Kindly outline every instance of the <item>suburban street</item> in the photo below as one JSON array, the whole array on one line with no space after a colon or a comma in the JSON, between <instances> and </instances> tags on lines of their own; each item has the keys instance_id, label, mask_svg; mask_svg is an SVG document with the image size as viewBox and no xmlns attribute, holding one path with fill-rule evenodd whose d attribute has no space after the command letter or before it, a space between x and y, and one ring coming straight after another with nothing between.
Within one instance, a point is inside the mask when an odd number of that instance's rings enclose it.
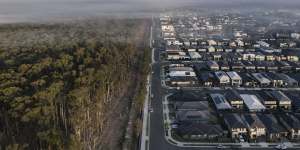
<instances>
[{"instance_id":1,"label":"suburban street","mask_svg":"<svg viewBox=\"0 0 300 150\"><path fill-rule=\"evenodd\" d=\"M217 149L218 144L209 143L205 145L205 144L201 145L181 146L176 145L177 143L167 138L166 134L168 134L164 124L164 119L167 115L163 113L164 108L163 101L166 95L171 93L176 89L162 86L162 81L161 66L166 64L160 60L160 49L156 47L157 45L152 43L155 41L159 41L159 37L160 33L159 32L158 27L155 27L155 21L153 21L153 25L151 28L150 47L154 46L153 47L152 52L152 62L151 66L152 69L151 74L148 79L149 84L147 96L144 109L144 116L143 135L141 143L141 150L149 150L147 149L154 150L200 150ZM250 147L246 142L246 147L242 147L237 144L228 145L223 147L223 149L276 149L273 147L264 147L258 148L261 146L256 146ZM187 88L186 90L204 90L206 89L200 88ZM219 90L219 88L211 89L212 90ZM247 90L246 88L242 90ZM259 88L255 90L260 90Z\"/></svg>"}]
</instances>

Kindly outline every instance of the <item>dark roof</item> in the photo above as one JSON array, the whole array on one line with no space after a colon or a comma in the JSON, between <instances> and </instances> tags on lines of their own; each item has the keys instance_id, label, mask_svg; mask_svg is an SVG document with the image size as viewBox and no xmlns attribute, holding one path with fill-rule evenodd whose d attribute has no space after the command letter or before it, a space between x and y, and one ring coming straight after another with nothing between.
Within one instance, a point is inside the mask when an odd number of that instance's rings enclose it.
<instances>
[{"instance_id":1,"label":"dark roof","mask_svg":"<svg viewBox=\"0 0 300 150\"><path fill-rule=\"evenodd\" d=\"M229 129L232 128L247 128L247 125L246 124L241 118L238 114L225 114L224 117L224 121L227 126Z\"/></svg>"},{"instance_id":2,"label":"dark roof","mask_svg":"<svg viewBox=\"0 0 300 150\"><path fill-rule=\"evenodd\" d=\"M181 81L196 81L197 82L198 81L197 77L191 76L173 76L175 77L170 77L170 81L178 81L176 82Z\"/></svg>"},{"instance_id":3,"label":"dark roof","mask_svg":"<svg viewBox=\"0 0 300 150\"><path fill-rule=\"evenodd\" d=\"M167 98L171 101L197 101L204 100L201 95L202 94L196 93L198 92L194 92L190 91L192 92L187 91L183 92L184 91L178 91L176 92Z\"/></svg>"},{"instance_id":4,"label":"dark roof","mask_svg":"<svg viewBox=\"0 0 300 150\"><path fill-rule=\"evenodd\" d=\"M266 74L265 72L265 77L266 75L269 79L274 80L281 80L283 79L279 77L276 73L272 72L267 72Z\"/></svg>"},{"instance_id":5,"label":"dark roof","mask_svg":"<svg viewBox=\"0 0 300 150\"><path fill-rule=\"evenodd\" d=\"M251 128L259 127L260 128L265 128L264 124L263 124L259 118L258 118L256 114L247 114L243 115L244 118L247 123L248 127Z\"/></svg>"},{"instance_id":6,"label":"dark roof","mask_svg":"<svg viewBox=\"0 0 300 150\"><path fill-rule=\"evenodd\" d=\"M287 96L292 100L292 105L295 110L300 110L300 94L298 93L293 92L289 92L288 94L287 92Z\"/></svg>"},{"instance_id":7,"label":"dark roof","mask_svg":"<svg viewBox=\"0 0 300 150\"><path fill-rule=\"evenodd\" d=\"M229 101L235 101L239 100L242 101L242 99L239 93L235 90L234 90L230 89L232 90L227 90L225 94L226 99Z\"/></svg>"},{"instance_id":8,"label":"dark roof","mask_svg":"<svg viewBox=\"0 0 300 150\"><path fill-rule=\"evenodd\" d=\"M276 99L271 96L268 92L269 91L258 91L258 96L261 97L261 100L266 101L276 101Z\"/></svg>"},{"instance_id":9,"label":"dark roof","mask_svg":"<svg viewBox=\"0 0 300 150\"><path fill-rule=\"evenodd\" d=\"M257 81L253 78L255 77L253 77L248 73L241 73L239 74L243 80L243 82L255 82Z\"/></svg>"},{"instance_id":10,"label":"dark roof","mask_svg":"<svg viewBox=\"0 0 300 150\"><path fill-rule=\"evenodd\" d=\"M209 119L208 117L210 113L209 111L191 110L179 110L181 111L176 111L176 120L181 121L200 121L207 122L208 118Z\"/></svg>"},{"instance_id":11,"label":"dark roof","mask_svg":"<svg viewBox=\"0 0 300 150\"><path fill-rule=\"evenodd\" d=\"M207 110L208 108L208 101L198 101L186 102L178 101L174 103L175 106L177 110Z\"/></svg>"},{"instance_id":12,"label":"dark roof","mask_svg":"<svg viewBox=\"0 0 300 150\"><path fill-rule=\"evenodd\" d=\"M271 114L258 114L258 116L260 119L264 124L266 128L268 133L274 133L287 132L279 123L275 117Z\"/></svg>"},{"instance_id":13,"label":"dark roof","mask_svg":"<svg viewBox=\"0 0 300 150\"><path fill-rule=\"evenodd\" d=\"M292 128L292 129L299 130L300 130L300 123L299 119L294 116L294 115L287 113L281 113L283 114L278 114L278 118L283 121L281 122L288 130Z\"/></svg>"},{"instance_id":14,"label":"dark roof","mask_svg":"<svg viewBox=\"0 0 300 150\"><path fill-rule=\"evenodd\" d=\"M268 91L268 92L272 97L278 101L292 101L289 99L290 98L286 96L283 92L279 91Z\"/></svg>"},{"instance_id":15,"label":"dark roof","mask_svg":"<svg viewBox=\"0 0 300 150\"><path fill-rule=\"evenodd\" d=\"M207 72L203 73L200 75L200 80L203 81L213 82L215 79L215 78L214 74Z\"/></svg>"},{"instance_id":16,"label":"dark roof","mask_svg":"<svg viewBox=\"0 0 300 150\"><path fill-rule=\"evenodd\" d=\"M229 67L229 65L227 61L219 61L218 64L220 67Z\"/></svg>"},{"instance_id":17,"label":"dark roof","mask_svg":"<svg viewBox=\"0 0 300 150\"><path fill-rule=\"evenodd\" d=\"M210 136L208 135L217 136L222 136L223 134L223 130L220 125L213 125L200 123L190 122L181 122L178 126L177 130L176 128L177 133L183 136L184 135L205 135Z\"/></svg>"}]
</instances>

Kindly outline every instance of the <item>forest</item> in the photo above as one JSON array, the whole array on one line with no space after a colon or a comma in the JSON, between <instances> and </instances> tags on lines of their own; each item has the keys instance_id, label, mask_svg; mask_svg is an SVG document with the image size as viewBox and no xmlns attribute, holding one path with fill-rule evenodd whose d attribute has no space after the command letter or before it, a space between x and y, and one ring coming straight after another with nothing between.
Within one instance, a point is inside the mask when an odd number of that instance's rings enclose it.
<instances>
[{"instance_id":1,"label":"forest","mask_svg":"<svg viewBox=\"0 0 300 150\"><path fill-rule=\"evenodd\" d=\"M50 150L69 149L90 149L117 150L122 148L126 126L128 121L130 109L138 109L142 105L146 77L149 71L150 51L147 42L149 26L149 21L145 19L100 19L96 20L74 21L63 23L27 24L10 24L0 25L0 119L0 149L16 150L27 149L46 149ZM138 130L138 122L134 128ZM131 106L133 102L138 105Z\"/></svg>"}]
</instances>

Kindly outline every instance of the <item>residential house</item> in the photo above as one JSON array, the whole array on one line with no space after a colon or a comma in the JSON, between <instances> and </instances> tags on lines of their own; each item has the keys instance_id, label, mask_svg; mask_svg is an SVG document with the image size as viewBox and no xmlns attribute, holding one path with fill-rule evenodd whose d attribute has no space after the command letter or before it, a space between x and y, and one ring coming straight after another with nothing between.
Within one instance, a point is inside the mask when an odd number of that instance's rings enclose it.
<instances>
[{"instance_id":1,"label":"residential house","mask_svg":"<svg viewBox=\"0 0 300 150\"><path fill-rule=\"evenodd\" d=\"M231 67L231 70L236 71L242 71L244 67L244 64L240 61L232 61L229 63Z\"/></svg>"},{"instance_id":2,"label":"residential house","mask_svg":"<svg viewBox=\"0 0 300 150\"><path fill-rule=\"evenodd\" d=\"M254 61L255 59L255 54L253 53L245 52L247 53L243 53L242 56L244 61Z\"/></svg>"},{"instance_id":3,"label":"residential house","mask_svg":"<svg viewBox=\"0 0 300 150\"><path fill-rule=\"evenodd\" d=\"M196 73L194 71L192 67L172 67L168 69L170 70L169 71L168 76L173 77L188 77L186 76L196 77Z\"/></svg>"},{"instance_id":4,"label":"residential house","mask_svg":"<svg viewBox=\"0 0 300 150\"><path fill-rule=\"evenodd\" d=\"M226 72L230 79L231 85L234 86L238 86L242 85L242 79L237 72L233 71L229 72Z\"/></svg>"},{"instance_id":5,"label":"residential house","mask_svg":"<svg viewBox=\"0 0 300 150\"><path fill-rule=\"evenodd\" d=\"M217 62L213 61L207 61L207 66L210 70L215 71L219 70L219 66Z\"/></svg>"},{"instance_id":6,"label":"residential house","mask_svg":"<svg viewBox=\"0 0 300 150\"><path fill-rule=\"evenodd\" d=\"M282 113L277 115L278 119L278 120L289 132L289 133L288 137L292 140L299 140L300 138L300 120L295 116L291 114L287 113Z\"/></svg>"},{"instance_id":7,"label":"residential house","mask_svg":"<svg viewBox=\"0 0 300 150\"><path fill-rule=\"evenodd\" d=\"M174 107L176 111L182 111L195 110L193 111L202 110L207 110L209 106L208 101L175 101L174 103Z\"/></svg>"},{"instance_id":8,"label":"residential house","mask_svg":"<svg viewBox=\"0 0 300 150\"><path fill-rule=\"evenodd\" d=\"M266 77L262 74L260 73L252 73L252 75L256 80L259 84L260 86L265 87L269 86L271 83L271 81Z\"/></svg>"},{"instance_id":9,"label":"residential house","mask_svg":"<svg viewBox=\"0 0 300 150\"><path fill-rule=\"evenodd\" d=\"M286 96L283 92L279 91L268 91L273 98L276 99L278 107L282 109L290 110L291 108L291 106L292 102L290 98Z\"/></svg>"},{"instance_id":10,"label":"residential house","mask_svg":"<svg viewBox=\"0 0 300 150\"><path fill-rule=\"evenodd\" d=\"M227 74L223 71L218 71L214 73L216 74L215 75L218 81L218 84L222 86L228 85L230 83L230 79Z\"/></svg>"},{"instance_id":11,"label":"residential house","mask_svg":"<svg viewBox=\"0 0 300 150\"><path fill-rule=\"evenodd\" d=\"M192 51L190 51L188 52L191 59L194 60L198 60L202 58L200 54L198 52Z\"/></svg>"},{"instance_id":12,"label":"residential house","mask_svg":"<svg viewBox=\"0 0 300 150\"><path fill-rule=\"evenodd\" d=\"M217 140L217 139L225 136L226 135L226 131L224 131L220 125L212 125L204 123L186 122L181 122L183 123L179 123L178 127L175 129L175 133L179 135L181 137L186 140Z\"/></svg>"},{"instance_id":13,"label":"residential house","mask_svg":"<svg viewBox=\"0 0 300 150\"><path fill-rule=\"evenodd\" d=\"M208 52L211 53L216 52L216 51L215 47L211 46L210 45L207 49Z\"/></svg>"},{"instance_id":14,"label":"residential house","mask_svg":"<svg viewBox=\"0 0 300 150\"><path fill-rule=\"evenodd\" d=\"M169 83L173 86L192 86L198 84L198 80L197 77L193 76L173 76L171 77L166 79L166 82Z\"/></svg>"},{"instance_id":15,"label":"residential house","mask_svg":"<svg viewBox=\"0 0 300 150\"><path fill-rule=\"evenodd\" d=\"M176 111L175 117L176 115L176 120L180 122L187 121L192 121L197 122L206 121L210 118L208 118L210 112L209 111L195 110L178 110L180 111Z\"/></svg>"},{"instance_id":16,"label":"residential house","mask_svg":"<svg viewBox=\"0 0 300 150\"><path fill-rule=\"evenodd\" d=\"M243 136L247 135L247 125L243 119L237 114L226 114L222 117L224 118L224 122L228 130L229 131L232 138L240 138L238 137Z\"/></svg>"},{"instance_id":17,"label":"residential house","mask_svg":"<svg viewBox=\"0 0 300 150\"><path fill-rule=\"evenodd\" d=\"M248 87L256 87L258 84L257 80L252 76L250 75L252 74L246 73L240 73L241 79L242 77L243 85L243 86Z\"/></svg>"},{"instance_id":18,"label":"residential house","mask_svg":"<svg viewBox=\"0 0 300 150\"><path fill-rule=\"evenodd\" d=\"M252 63L255 65L257 71L265 71L266 69L266 64L262 62L265 62L263 61L256 61Z\"/></svg>"},{"instance_id":19,"label":"residential house","mask_svg":"<svg viewBox=\"0 0 300 150\"><path fill-rule=\"evenodd\" d=\"M261 101L264 105L266 108L266 109L270 109L273 110L277 109L277 100L272 97L274 96L272 96L266 91L259 91L258 94L261 99Z\"/></svg>"},{"instance_id":20,"label":"residential house","mask_svg":"<svg viewBox=\"0 0 300 150\"><path fill-rule=\"evenodd\" d=\"M271 85L274 87L282 87L283 83L282 77L281 79L277 74L278 73L271 72L267 72L269 73L264 73L264 77L265 76L271 81Z\"/></svg>"},{"instance_id":21,"label":"residential house","mask_svg":"<svg viewBox=\"0 0 300 150\"><path fill-rule=\"evenodd\" d=\"M201 73L200 77L200 81L201 85L208 87L214 86L213 85L214 82L215 84L215 80L216 80L214 75L212 73L208 72L203 72L205 73Z\"/></svg>"},{"instance_id":22,"label":"residential house","mask_svg":"<svg viewBox=\"0 0 300 150\"><path fill-rule=\"evenodd\" d=\"M279 66L279 70L283 72L288 72L292 70L292 67L288 62L284 61L277 61L277 65Z\"/></svg>"},{"instance_id":23,"label":"residential house","mask_svg":"<svg viewBox=\"0 0 300 150\"><path fill-rule=\"evenodd\" d=\"M248 72L255 72L256 70L256 66L252 63L248 61L243 61L245 71Z\"/></svg>"},{"instance_id":24,"label":"residential house","mask_svg":"<svg viewBox=\"0 0 300 150\"><path fill-rule=\"evenodd\" d=\"M231 89L231 90L226 91L225 96L225 97L232 107L238 109L242 109L244 104L243 100L240 95L236 90Z\"/></svg>"},{"instance_id":25,"label":"residential house","mask_svg":"<svg viewBox=\"0 0 300 150\"><path fill-rule=\"evenodd\" d=\"M269 142L280 142L281 140L282 139L288 136L288 131L282 126L280 124L277 119L276 119L274 115L270 114L258 114L259 119L261 120L264 125L265 125L266 129L267 138Z\"/></svg>"},{"instance_id":26,"label":"residential house","mask_svg":"<svg viewBox=\"0 0 300 150\"><path fill-rule=\"evenodd\" d=\"M213 102L215 106L218 111L229 110L233 109L232 108L231 105L227 102L226 98L221 94L215 93L217 94L210 94L210 97Z\"/></svg>"},{"instance_id":27,"label":"residential house","mask_svg":"<svg viewBox=\"0 0 300 150\"><path fill-rule=\"evenodd\" d=\"M265 55L260 52L256 52L255 55L255 60L258 61L265 61Z\"/></svg>"},{"instance_id":28,"label":"residential house","mask_svg":"<svg viewBox=\"0 0 300 150\"><path fill-rule=\"evenodd\" d=\"M218 64L220 68L220 70L227 71L231 70L230 69L229 65L227 61L219 61Z\"/></svg>"},{"instance_id":29,"label":"residential house","mask_svg":"<svg viewBox=\"0 0 300 150\"><path fill-rule=\"evenodd\" d=\"M266 136L266 128L262 122L261 121L256 114L244 114L246 115L242 115L242 117L245 121L247 125L248 133L250 139L254 140L260 137L262 137Z\"/></svg>"},{"instance_id":30,"label":"residential house","mask_svg":"<svg viewBox=\"0 0 300 150\"><path fill-rule=\"evenodd\" d=\"M216 52L215 53L211 53L211 57L212 57L214 61L218 61L222 60L222 53Z\"/></svg>"},{"instance_id":31,"label":"residential house","mask_svg":"<svg viewBox=\"0 0 300 150\"><path fill-rule=\"evenodd\" d=\"M247 109L251 112L260 112L265 110L266 109L265 107L260 101L257 97L258 96L246 94L240 94L241 98L242 98Z\"/></svg>"}]
</instances>

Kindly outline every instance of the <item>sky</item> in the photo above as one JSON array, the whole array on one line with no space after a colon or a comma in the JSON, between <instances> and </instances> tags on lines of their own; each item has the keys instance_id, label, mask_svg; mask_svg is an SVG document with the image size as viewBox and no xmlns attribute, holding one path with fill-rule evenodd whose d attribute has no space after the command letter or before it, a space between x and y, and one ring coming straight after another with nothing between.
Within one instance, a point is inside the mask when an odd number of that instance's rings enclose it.
<instances>
[{"instance_id":1,"label":"sky","mask_svg":"<svg viewBox=\"0 0 300 150\"><path fill-rule=\"evenodd\" d=\"M177 7L184 5L198 5L202 7L224 6L229 8L234 6L247 7L251 4L261 6L275 5L278 6L284 6L288 5L293 6L300 6L300 0L0 0L0 23L5 22L21 22L33 20L46 20L58 18L79 18L110 15L125 15L123 14L131 15L135 15L140 13L159 10L164 8L168 8Z\"/></svg>"}]
</instances>

